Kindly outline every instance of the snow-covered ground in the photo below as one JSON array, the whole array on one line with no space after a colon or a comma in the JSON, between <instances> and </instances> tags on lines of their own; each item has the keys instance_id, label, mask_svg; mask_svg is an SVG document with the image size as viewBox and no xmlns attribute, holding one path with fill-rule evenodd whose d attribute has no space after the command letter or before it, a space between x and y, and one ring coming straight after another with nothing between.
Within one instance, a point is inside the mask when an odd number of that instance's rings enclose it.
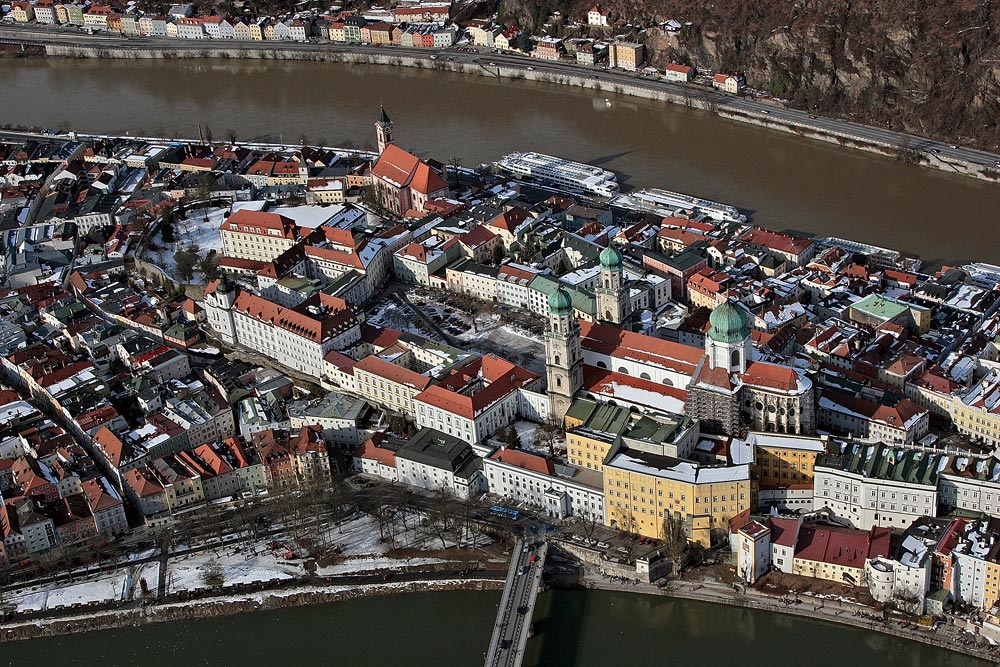
<instances>
[{"instance_id":1,"label":"snow-covered ground","mask_svg":"<svg viewBox=\"0 0 1000 667\"><path fill-rule=\"evenodd\" d=\"M318 575L329 576L385 570L395 570L448 563L453 561L431 557L392 558L386 554L393 549L435 550L460 545L482 547L492 543L492 538L465 532L460 539L450 533L444 536L444 545L438 533L421 526L422 515L415 512L406 517L406 527L397 521L393 540L382 541L377 518L367 514L357 514L339 526L332 526L319 538L325 546L336 549L342 560L332 565L319 568ZM299 558L284 558L292 550L297 557L303 553L291 539L278 537L258 543L254 550L227 547L170 557L165 575L167 594L207 588L215 584L232 585L295 579L305 574L304 561ZM19 611L39 611L78 604L92 604L136 600L142 597L142 579L146 582L147 594L156 594L160 565L158 560L135 565L134 561L114 573L90 578L65 585L38 585L7 593L6 602ZM272 552L271 540L280 543ZM141 557L149 557L152 552L144 552ZM174 549L187 549L178 543Z\"/></svg>"},{"instance_id":2,"label":"snow-covered ground","mask_svg":"<svg viewBox=\"0 0 1000 667\"><path fill-rule=\"evenodd\" d=\"M230 210L228 207L208 207L187 211L185 219L176 219L174 223L175 243L167 243L162 240L162 236L157 238L156 242L163 250L147 253L146 259L160 267L168 276L177 281L174 253L193 244L198 248L199 257L206 257L211 250L222 251L221 235L219 229ZM197 273L191 283L201 284L204 279Z\"/></svg>"},{"instance_id":3,"label":"snow-covered ground","mask_svg":"<svg viewBox=\"0 0 1000 667\"><path fill-rule=\"evenodd\" d=\"M405 331L427 337L429 333L423 326L417 318L412 315L408 310L389 299L384 299L366 313L366 320L374 326L385 327Z\"/></svg>"},{"instance_id":4,"label":"snow-covered ground","mask_svg":"<svg viewBox=\"0 0 1000 667\"><path fill-rule=\"evenodd\" d=\"M130 568L106 575L66 585L54 586L34 587L23 592L15 592L6 599L20 611L38 611L70 606L76 604L87 604L113 602L123 600L129 592L131 573Z\"/></svg>"},{"instance_id":5,"label":"snow-covered ground","mask_svg":"<svg viewBox=\"0 0 1000 667\"><path fill-rule=\"evenodd\" d=\"M217 569L223 586L294 578L303 574L303 569L300 561L286 561L274 555L262 543L254 556L244 551L237 553L230 549L221 549L217 552L209 550L171 560L168 564L167 575L167 593L173 593L185 590L192 590L211 586L205 579Z\"/></svg>"}]
</instances>

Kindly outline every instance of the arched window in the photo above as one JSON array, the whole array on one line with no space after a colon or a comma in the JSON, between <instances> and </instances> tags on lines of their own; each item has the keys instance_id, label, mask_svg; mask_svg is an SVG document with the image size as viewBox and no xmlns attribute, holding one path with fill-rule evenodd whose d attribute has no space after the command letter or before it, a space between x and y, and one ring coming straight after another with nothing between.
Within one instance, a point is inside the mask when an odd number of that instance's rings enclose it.
<instances>
[{"instance_id":1,"label":"arched window","mask_svg":"<svg viewBox=\"0 0 1000 667\"><path fill-rule=\"evenodd\" d=\"M607 369L607 367L606 363L602 361L598 361L597 363L597 367L604 369Z\"/></svg>"},{"instance_id":2,"label":"arched window","mask_svg":"<svg viewBox=\"0 0 1000 667\"><path fill-rule=\"evenodd\" d=\"M559 355L555 355L554 358L554 364L558 366L560 363L560 357Z\"/></svg>"},{"instance_id":3,"label":"arched window","mask_svg":"<svg viewBox=\"0 0 1000 667\"><path fill-rule=\"evenodd\" d=\"M606 312L606 319L608 320L612 320L612 314L609 308Z\"/></svg>"},{"instance_id":4,"label":"arched window","mask_svg":"<svg viewBox=\"0 0 1000 667\"><path fill-rule=\"evenodd\" d=\"M645 372L643 372L642 374L641 372L640 378L646 380L651 380L651 378L649 374Z\"/></svg>"},{"instance_id":5,"label":"arched window","mask_svg":"<svg viewBox=\"0 0 1000 667\"><path fill-rule=\"evenodd\" d=\"M667 386L674 386L672 381L668 378L664 378L661 383Z\"/></svg>"},{"instance_id":6,"label":"arched window","mask_svg":"<svg viewBox=\"0 0 1000 667\"><path fill-rule=\"evenodd\" d=\"M730 367L740 366L740 359L741 359L739 350L734 350L731 352L731 356Z\"/></svg>"},{"instance_id":7,"label":"arched window","mask_svg":"<svg viewBox=\"0 0 1000 667\"><path fill-rule=\"evenodd\" d=\"M628 369L623 366L621 367L619 367L618 372L624 374L628 375Z\"/></svg>"},{"instance_id":8,"label":"arched window","mask_svg":"<svg viewBox=\"0 0 1000 667\"><path fill-rule=\"evenodd\" d=\"M556 378L556 383L557 387L561 387L561 378Z\"/></svg>"}]
</instances>

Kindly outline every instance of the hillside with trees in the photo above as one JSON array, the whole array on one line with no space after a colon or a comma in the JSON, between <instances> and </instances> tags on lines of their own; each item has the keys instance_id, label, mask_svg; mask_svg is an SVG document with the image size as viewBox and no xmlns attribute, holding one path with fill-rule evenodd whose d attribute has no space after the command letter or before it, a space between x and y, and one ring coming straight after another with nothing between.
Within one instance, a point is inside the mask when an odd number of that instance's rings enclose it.
<instances>
[{"instance_id":1,"label":"hillside with trees","mask_svg":"<svg viewBox=\"0 0 1000 667\"><path fill-rule=\"evenodd\" d=\"M612 28L595 30L573 25L584 21L593 0L498 0L497 9L500 20L534 31L565 36L626 36L645 43L651 64L661 67L673 61L718 71L744 73L750 86L783 99L795 107L994 150L1000 147L1000 3L993 0L751 0L726 0L706 3L700 0L609 0L601 4L619 23ZM683 23L682 29L673 32L655 25L672 19Z\"/></svg>"}]
</instances>

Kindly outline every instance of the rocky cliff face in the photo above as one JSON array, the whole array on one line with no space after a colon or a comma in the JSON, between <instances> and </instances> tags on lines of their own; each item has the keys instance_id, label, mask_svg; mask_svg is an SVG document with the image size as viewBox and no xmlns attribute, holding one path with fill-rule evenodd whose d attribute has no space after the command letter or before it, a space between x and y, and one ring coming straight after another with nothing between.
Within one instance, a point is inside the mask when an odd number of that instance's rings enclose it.
<instances>
[{"instance_id":1,"label":"rocky cliff face","mask_svg":"<svg viewBox=\"0 0 1000 667\"><path fill-rule=\"evenodd\" d=\"M692 23L677 33L651 28L634 35L646 44L651 62L660 67L674 60L717 71L743 71L751 87L788 100L792 106L910 131L994 150L1000 148L1000 0L719 0L711 4L700 0L608 0L601 5L638 25L671 19ZM575 19L585 16L593 0L554 0L528 3L523 0L501 0L501 11L535 19L543 7ZM628 33L627 27L617 27L615 33Z\"/></svg>"}]
</instances>

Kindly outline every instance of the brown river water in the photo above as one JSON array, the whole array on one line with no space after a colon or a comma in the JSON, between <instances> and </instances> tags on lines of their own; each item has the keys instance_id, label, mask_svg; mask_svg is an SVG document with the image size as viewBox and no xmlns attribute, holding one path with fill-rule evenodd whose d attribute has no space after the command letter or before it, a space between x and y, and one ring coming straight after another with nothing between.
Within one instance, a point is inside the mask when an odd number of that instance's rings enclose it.
<instances>
[{"instance_id":1,"label":"brown river water","mask_svg":"<svg viewBox=\"0 0 1000 667\"><path fill-rule=\"evenodd\" d=\"M657 186L724 202L751 211L755 222L768 227L850 238L920 254L927 263L973 259L1000 263L1000 185L904 164L882 157L716 118L705 113L638 99L552 85L415 69L308 62L269 61L12 59L0 62L0 123L71 127L81 131L195 137L198 124L208 125L218 140L231 128L242 139L270 137L294 144L304 135L310 142L370 144L380 101L394 121L398 145L443 161L455 156L468 165L492 161L509 151L530 149L588 162L619 172L622 182L632 187Z\"/></svg>"}]
</instances>

